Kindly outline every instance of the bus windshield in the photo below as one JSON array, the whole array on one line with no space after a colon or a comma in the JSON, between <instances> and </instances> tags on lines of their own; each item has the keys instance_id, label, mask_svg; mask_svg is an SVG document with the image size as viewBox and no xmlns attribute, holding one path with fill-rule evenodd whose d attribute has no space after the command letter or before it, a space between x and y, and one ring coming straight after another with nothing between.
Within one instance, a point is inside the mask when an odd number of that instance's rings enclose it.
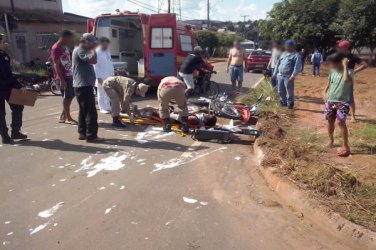
<instances>
[{"instance_id":1,"label":"bus windshield","mask_svg":"<svg viewBox=\"0 0 376 250\"><path fill-rule=\"evenodd\" d=\"M248 49L255 49L255 45L251 43L242 43L241 46L241 48L245 50Z\"/></svg>"}]
</instances>

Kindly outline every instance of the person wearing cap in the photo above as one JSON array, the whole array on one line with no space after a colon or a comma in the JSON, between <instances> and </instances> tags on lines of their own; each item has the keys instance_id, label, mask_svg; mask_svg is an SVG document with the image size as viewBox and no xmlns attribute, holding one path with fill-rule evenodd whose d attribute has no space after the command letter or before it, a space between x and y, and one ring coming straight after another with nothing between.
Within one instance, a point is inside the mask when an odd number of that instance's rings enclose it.
<instances>
[{"instance_id":1,"label":"person wearing cap","mask_svg":"<svg viewBox=\"0 0 376 250\"><path fill-rule=\"evenodd\" d=\"M96 108L95 99L94 88L96 80L96 76L93 65L97 63L97 56L95 50L97 43L97 38L93 35L89 33L84 33L81 38L79 46L73 51L72 59L73 69L73 85L76 97L79 107L79 117L78 126L79 140L85 140L88 142L100 142L104 140L98 137L98 116Z\"/></svg>"},{"instance_id":2,"label":"person wearing cap","mask_svg":"<svg viewBox=\"0 0 376 250\"><path fill-rule=\"evenodd\" d=\"M150 86L142 83L137 84L136 81L130 78L121 76L114 76L108 78L103 82L103 86L104 90L110 98L111 104L111 112L113 119L112 125L116 127L126 127L120 120L120 112L121 110L129 116L131 120L134 120L134 114L132 114L130 106L131 104L132 95L135 94L144 98Z\"/></svg>"},{"instance_id":3,"label":"person wearing cap","mask_svg":"<svg viewBox=\"0 0 376 250\"><path fill-rule=\"evenodd\" d=\"M337 49L338 51L345 54L347 56L348 62L348 67L349 69L354 71L354 75L368 68L368 64L363 60L359 57L351 52L351 46L349 42L345 40L338 42ZM352 90L350 104L351 121L354 122L356 121L355 110L356 112L356 107L354 93L354 82L353 80L352 86ZM360 65L360 66L356 68L356 65Z\"/></svg>"},{"instance_id":4,"label":"person wearing cap","mask_svg":"<svg viewBox=\"0 0 376 250\"><path fill-rule=\"evenodd\" d=\"M166 77L162 79L159 85L158 90L159 113L164 122L163 131L166 132L170 132L171 130L170 108L170 104L173 99L179 108L179 116L181 123L181 128L183 132L189 132L188 117L187 95L189 94L189 89L185 90L184 82L183 82L176 77L170 76L172 77Z\"/></svg>"},{"instance_id":5,"label":"person wearing cap","mask_svg":"<svg viewBox=\"0 0 376 250\"><path fill-rule=\"evenodd\" d=\"M196 46L195 48L194 46L194 53L187 56L184 61L180 67L179 72L179 76L183 79L187 89L189 93L193 92L193 91L195 87L194 78L194 72L197 72L201 65L202 65L206 62L204 60L205 52L200 46Z\"/></svg>"},{"instance_id":6,"label":"person wearing cap","mask_svg":"<svg viewBox=\"0 0 376 250\"><path fill-rule=\"evenodd\" d=\"M10 137L8 133L8 128L6 122L6 117L5 102L8 102L11 94L12 89L21 89L23 93L26 93L26 89L15 79L12 73L11 66L11 60L8 54L4 51L5 43L5 36L2 34L0 34L0 134L2 138L2 144L12 144L14 139L26 139L28 135L21 133L23 110L25 106L13 104L8 103L12 112L12 121L11 126L12 130L11 135Z\"/></svg>"},{"instance_id":7,"label":"person wearing cap","mask_svg":"<svg viewBox=\"0 0 376 250\"><path fill-rule=\"evenodd\" d=\"M52 60L54 68L54 74L55 80L59 83L63 99L63 110L60 116L59 123L65 123L73 125L77 125L77 121L72 118L70 112L70 107L75 94L74 95L73 80L72 65L69 47L73 45L74 35L73 31L65 30L61 32L61 33L58 41L51 47L51 51L50 56Z\"/></svg>"},{"instance_id":8,"label":"person wearing cap","mask_svg":"<svg viewBox=\"0 0 376 250\"><path fill-rule=\"evenodd\" d=\"M239 41L234 41L233 44L233 48L230 50L229 55L227 62L227 72L230 73L230 76L233 90L235 90L238 84L238 88L241 89L244 78L244 72L247 72L247 56L245 50L242 49Z\"/></svg>"},{"instance_id":9,"label":"person wearing cap","mask_svg":"<svg viewBox=\"0 0 376 250\"><path fill-rule=\"evenodd\" d=\"M115 75L113 63L111 58L111 54L108 48L109 48L110 40L106 37L99 37L99 45L96 50L97 56L97 64L94 65L97 80L96 81L98 105L100 112L106 114L110 113L111 107L110 103L110 99L104 90L102 85L104 80L110 77Z\"/></svg>"},{"instance_id":10,"label":"person wearing cap","mask_svg":"<svg viewBox=\"0 0 376 250\"><path fill-rule=\"evenodd\" d=\"M301 58L299 54L296 50L296 45L294 40L288 39L290 40L285 41L285 50L280 57L277 63L276 68L273 74L273 79L277 79L278 85L278 91L280 99L281 106L286 106L290 109L294 108L295 95L294 92L294 85L295 79L301 72Z\"/></svg>"}]
</instances>

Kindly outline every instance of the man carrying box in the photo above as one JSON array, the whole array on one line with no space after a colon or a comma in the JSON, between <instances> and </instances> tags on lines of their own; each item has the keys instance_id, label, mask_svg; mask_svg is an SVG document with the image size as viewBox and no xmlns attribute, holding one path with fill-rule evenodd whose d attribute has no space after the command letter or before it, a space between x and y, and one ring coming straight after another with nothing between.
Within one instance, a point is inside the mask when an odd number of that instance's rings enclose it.
<instances>
[{"instance_id":1,"label":"man carrying box","mask_svg":"<svg viewBox=\"0 0 376 250\"><path fill-rule=\"evenodd\" d=\"M4 39L4 35L0 34L0 132L2 139L2 144L11 144L13 141L13 139L25 139L28 137L20 132L22 124L22 115L24 107L23 105L10 104L8 103L12 112L12 120L11 127L12 129L11 136L9 136L5 116L6 116L5 107L5 102L8 102L13 88L21 89L23 93L26 93L26 89L15 79L12 73L10 61L10 57L8 55L4 50L5 43Z\"/></svg>"}]
</instances>

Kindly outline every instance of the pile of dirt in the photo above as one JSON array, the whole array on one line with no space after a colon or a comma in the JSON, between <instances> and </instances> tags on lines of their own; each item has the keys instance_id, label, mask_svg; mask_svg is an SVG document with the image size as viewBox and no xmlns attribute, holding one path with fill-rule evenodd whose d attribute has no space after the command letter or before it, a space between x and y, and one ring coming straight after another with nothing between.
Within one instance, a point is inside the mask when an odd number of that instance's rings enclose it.
<instances>
[{"instance_id":1,"label":"pile of dirt","mask_svg":"<svg viewBox=\"0 0 376 250\"><path fill-rule=\"evenodd\" d=\"M311 191L312 197L340 214L346 218L356 223L367 227L372 230L376 230L376 187L371 185L363 185L352 173L344 171L337 167L335 163L326 161L319 152L312 150L312 145L306 143L296 136L296 131L294 119L288 116L281 117L275 114L266 113L259 121L258 128L263 132L263 136L259 138L258 144L262 147L265 154L265 157L262 163L262 167L270 167L275 168L278 174L290 180L300 187L307 190Z\"/></svg>"}]
</instances>

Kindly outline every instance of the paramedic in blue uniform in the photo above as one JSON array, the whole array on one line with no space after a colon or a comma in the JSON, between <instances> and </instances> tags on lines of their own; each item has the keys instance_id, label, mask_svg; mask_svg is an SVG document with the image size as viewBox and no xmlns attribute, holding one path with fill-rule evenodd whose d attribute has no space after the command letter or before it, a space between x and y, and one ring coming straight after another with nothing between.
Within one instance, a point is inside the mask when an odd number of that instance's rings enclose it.
<instances>
[{"instance_id":1,"label":"paramedic in blue uniform","mask_svg":"<svg viewBox=\"0 0 376 250\"><path fill-rule=\"evenodd\" d=\"M2 139L2 144L11 144L13 141L13 139L25 139L28 137L20 132L22 124L22 115L24 107L20 105L10 104L9 105L12 112L12 121L11 126L12 130L11 132L11 136L9 136L5 117L6 115L5 106L5 102L8 102L11 92L12 88L21 89L26 93L26 90L14 77L12 73L10 59L9 55L4 51L5 43L4 39L5 39L4 35L0 33L0 132Z\"/></svg>"}]
</instances>

